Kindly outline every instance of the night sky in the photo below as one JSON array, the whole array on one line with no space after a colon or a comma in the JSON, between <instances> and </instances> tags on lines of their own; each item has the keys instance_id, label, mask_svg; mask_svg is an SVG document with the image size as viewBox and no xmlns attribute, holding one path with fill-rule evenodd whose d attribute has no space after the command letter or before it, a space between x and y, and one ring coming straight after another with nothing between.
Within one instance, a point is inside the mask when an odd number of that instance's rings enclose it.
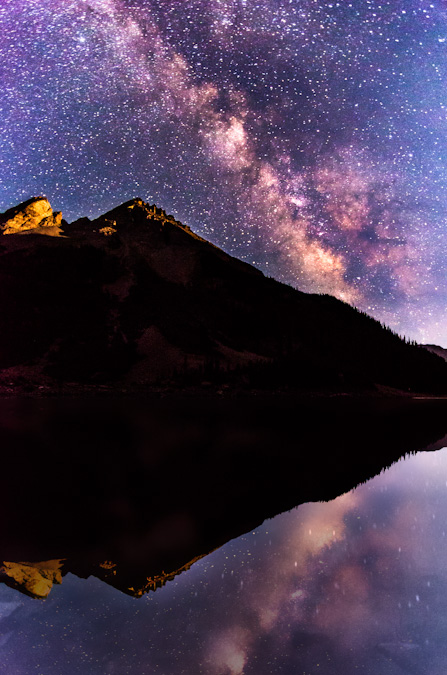
<instances>
[{"instance_id":1,"label":"night sky","mask_svg":"<svg viewBox=\"0 0 447 675\"><path fill-rule=\"evenodd\" d=\"M0 589L0 672L12 675L189 675L193 673L208 675L391 675L445 675L447 667L447 543L445 515L447 508L447 449L433 453L422 453L396 465L371 481L329 503L306 504L265 523L259 529L233 541L202 560L162 588L139 599L132 598L93 578L83 580L69 574L52 590L47 600L34 600L2 585Z\"/></svg>"},{"instance_id":2,"label":"night sky","mask_svg":"<svg viewBox=\"0 0 447 675\"><path fill-rule=\"evenodd\" d=\"M447 281L445 270L447 231L447 2L441 0L169 0L2 0L0 7L0 211L34 195L45 194L68 221L81 216L95 216L136 195L158 205L225 250L260 267L265 272L305 291L330 293L361 308L413 339L447 345Z\"/></svg>"}]
</instances>

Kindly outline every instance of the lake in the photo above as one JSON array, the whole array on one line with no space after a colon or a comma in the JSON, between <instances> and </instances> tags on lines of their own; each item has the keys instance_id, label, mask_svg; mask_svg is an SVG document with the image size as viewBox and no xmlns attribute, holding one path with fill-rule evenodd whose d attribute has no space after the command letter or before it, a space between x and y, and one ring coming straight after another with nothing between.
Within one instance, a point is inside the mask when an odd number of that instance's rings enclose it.
<instances>
[{"instance_id":1,"label":"lake","mask_svg":"<svg viewBox=\"0 0 447 675\"><path fill-rule=\"evenodd\" d=\"M447 671L447 649L445 643L447 624L447 449L412 454L363 484L329 502L306 503L272 519L203 558L157 590L136 599L93 577L83 579L68 573L45 600L32 599L4 585L0 585L0 672L15 675L130 674L135 675L203 673L214 675L316 674L353 673L399 675L406 673L441 675Z\"/></svg>"}]
</instances>

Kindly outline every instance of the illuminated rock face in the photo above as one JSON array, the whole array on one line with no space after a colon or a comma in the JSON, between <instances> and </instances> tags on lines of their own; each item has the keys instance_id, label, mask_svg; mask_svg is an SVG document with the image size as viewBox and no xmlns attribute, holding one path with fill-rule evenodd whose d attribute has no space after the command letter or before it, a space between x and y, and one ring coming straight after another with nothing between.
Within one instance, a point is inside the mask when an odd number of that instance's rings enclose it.
<instances>
[{"instance_id":1,"label":"illuminated rock face","mask_svg":"<svg viewBox=\"0 0 447 675\"><path fill-rule=\"evenodd\" d=\"M62 560L51 560L49 561L36 563L14 562L3 562L0 571L4 581L17 588L23 592L36 598L46 598L51 590L53 584L60 584L62 581L62 575L61 570L62 564Z\"/></svg>"},{"instance_id":2,"label":"illuminated rock face","mask_svg":"<svg viewBox=\"0 0 447 675\"><path fill-rule=\"evenodd\" d=\"M17 234L37 230L41 233L43 229L48 231L43 233L51 234L47 228L57 228L58 232L50 232L54 235L59 233L62 220L62 212L53 212L50 204L46 198L39 196L22 203L6 212L2 218L3 222L1 226L4 235L9 234Z\"/></svg>"},{"instance_id":3,"label":"illuminated rock face","mask_svg":"<svg viewBox=\"0 0 447 675\"><path fill-rule=\"evenodd\" d=\"M43 599L47 598L54 584L61 584L63 577L69 572L76 574L81 577L86 578L92 575L113 586L119 590L134 597L140 597L163 586L178 575L187 570L197 561L202 558L204 554L200 554L174 571L169 572L161 571L148 575L139 571L133 572L126 567L122 568L112 561L105 561L99 564L89 563L80 570L69 559L57 559L38 562L11 562L3 561L0 565L0 581L21 592L36 599Z\"/></svg>"}]
</instances>

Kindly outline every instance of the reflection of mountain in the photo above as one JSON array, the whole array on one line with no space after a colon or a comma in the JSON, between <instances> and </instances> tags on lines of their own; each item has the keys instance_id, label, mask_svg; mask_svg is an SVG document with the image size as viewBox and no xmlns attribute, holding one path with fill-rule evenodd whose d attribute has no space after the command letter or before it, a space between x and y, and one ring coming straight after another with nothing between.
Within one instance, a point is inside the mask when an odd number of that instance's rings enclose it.
<instances>
[{"instance_id":1,"label":"reflection of mountain","mask_svg":"<svg viewBox=\"0 0 447 675\"><path fill-rule=\"evenodd\" d=\"M192 387L208 383L274 388L287 385L299 390L354 390L370 388L374 383L399 389L446 392L447 363L417 346L409 345L374 320L330 296L307 295L268 278L253 267L230 256L204 240L163 211L136 198L91 222L85 218L68 225L59 212L54 214L46 198L34 198L5 213L0 221L3 232L0 248L0 306L3 327L0 336L0 381L4 389L17 392L24 388L54 388L57 383L113 387L119 389L138 389L156 384Z\"/></svg>"},{"instance_id":2,"label":"reflection of mountain","mask_svg":"<svg viewBox=\"0 0 447 675\"><path fill-rule=\"evenodd\" d=\"M142 573L131 573L111 561L105 561L85 567L80 563L60 559L37 562L13 562L3 561L0 566L0 581L36 599L47 598L54 584L62 584L62 578L69 572L81 577L87 577L93 575L121 591L135 597L139 597L164 585L189 568L203 556L199 556L176 570L169 572L162 572L149 576Z\"/></svg>"},{"instance_id":3,"label":"reflection of mountain","mask_svg":"<svg viewBox=\"0 0 447 675\"><path fill-rule=\"evenodd\" d=\"M266 519L302 503L333 498L378 473L404 453L424 447L445 434L445 401L366 400L338 397L314 403L310 399L281 396L241 396L220 400L210 397L178 394L164 397L129 398L119 401L108 399L4 399L0 408L0 436L2 440L2 470L0 474L0 512L8 515L0 521L1 559L10 563L2 579L35 595L45 595L51 583L68 570L81 577L95 576L123 590L137 595L160 585L189 566L190 562L260 525ZM36 577L32 561L63 560L62 570L42 563Z\"/></svg>"},{"instance_id":4,"label":"reflection of mountain","mask_svg":"<svg viewBox=\"0 0 447 675\"><path fill-rule=\"evenodd\" d=\"M58 584L62 582L62 576L63 560L53 560L41 562L13 562L3 561L0 567L0 580L8 585L18 589L22 592L27 594L35 598L43 598L47 597L52 588L53 584Z\"/></svg>"}]
</instances>

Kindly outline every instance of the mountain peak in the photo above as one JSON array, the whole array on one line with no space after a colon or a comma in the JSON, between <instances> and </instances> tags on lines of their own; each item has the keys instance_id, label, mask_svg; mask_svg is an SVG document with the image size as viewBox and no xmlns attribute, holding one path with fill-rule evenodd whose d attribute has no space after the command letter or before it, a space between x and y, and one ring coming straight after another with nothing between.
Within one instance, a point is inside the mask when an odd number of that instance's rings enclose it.
<instances>
[{"instance_id":1,"label":"mountain peak","mask_svg":"<svg viewBox=\"0 0 447 675\"><path fill-rule=\"evenodd\" d=\"M160 224L163 225L167 222L180 227L184 230L190 231L188 227L175 219L173 215L167 214L165 210L159 207L155 204L150 204L138 197L136 197L116 207L99 217L99 219L111 221L115 220L118 226L123 219L128 225L129 222L136 223L149 220L161 221ZM132 217L129 221L129 212L132 212Z\"/></svg>"},{"instance_id":2,"label":"mountain peak","mask_svg":"<svg viewBox=\"0 0 447 675\"><path fill-rule=\"evenodd\" d=\"M3 235L28 233L32 231L42 234L59 235L61 231L62 212L54 212L48 200L44 195L31 198L8 210L0 216L0 229L3 233Z\"/></svg>"}]
</instances>

